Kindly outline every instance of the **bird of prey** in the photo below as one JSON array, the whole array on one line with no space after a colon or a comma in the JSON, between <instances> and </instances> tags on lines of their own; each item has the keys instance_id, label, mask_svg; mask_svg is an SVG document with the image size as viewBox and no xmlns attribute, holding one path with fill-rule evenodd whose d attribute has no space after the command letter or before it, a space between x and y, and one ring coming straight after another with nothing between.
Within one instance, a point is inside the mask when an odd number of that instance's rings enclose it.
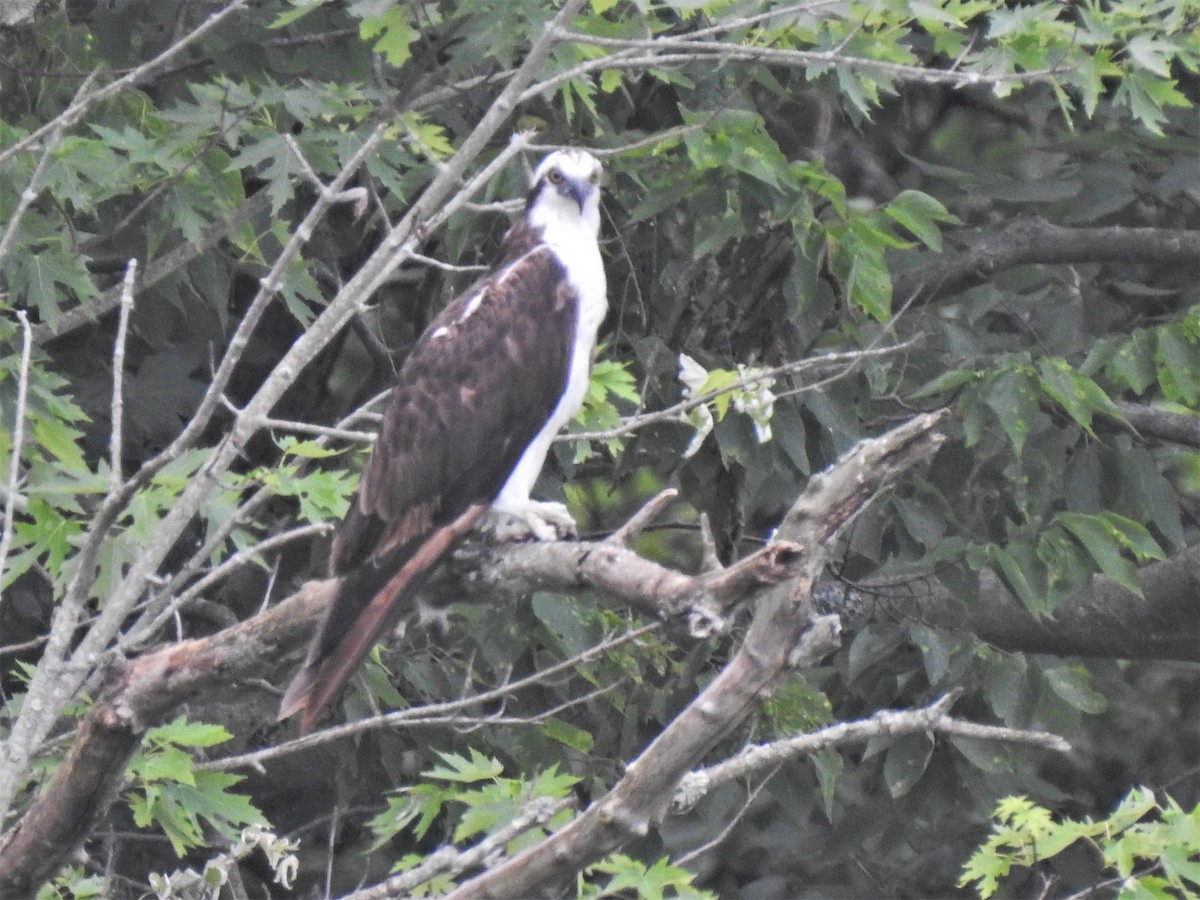
<instances>
[{"instance_id":1,"label":"bird of prey","mask_svg":"<svg viewBox=\"0 0 1200 900\"><path fill-rule=\"evenodd\" d=\"M585 393L597 334L607 308L605 276L598 244L601 164L589 153L573 148L549 154L534 172L523 215L504 236L497 264L431 322L402 366L384 412L380 431L354 500L333 541L330 568L337 580L335 596L304 663L282 700L279 719L301 713L301 731L306 733L384 631L393 623L438 563L491 509L523 521L535 537L547 539L574 525L562 504L537 503L529 498L554 436L579 410Z\"/></svg>"}]
</instances>

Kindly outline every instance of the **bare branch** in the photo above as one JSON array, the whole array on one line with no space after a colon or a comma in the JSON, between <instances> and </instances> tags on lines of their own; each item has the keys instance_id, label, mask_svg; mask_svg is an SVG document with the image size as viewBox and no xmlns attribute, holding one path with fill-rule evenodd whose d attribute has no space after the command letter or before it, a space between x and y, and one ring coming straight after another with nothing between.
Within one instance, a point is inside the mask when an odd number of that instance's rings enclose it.
<instances>
[{"instance_id":1,"label":"bare branch","mask_svg":"<svg viewBox=\"0 0 1200 900\"><path fill-rule=\"evenodd\" d=\"M1142 404L1121 402L1116 404L1118 412L1142 436L1164 440L1200 449L1200 418L1194 415L1172 412Z\"/></svg>"},{"instance_id":2,"label":"bare branch","mask_svg":"<svg viewBox=\"0 0 1200 900\"><path fill-rule=\"evenodd\" d=\"M441 874L457 875L490 862L504 852L511 841L533 828L543 826L558 814L572 807L572 797L557 799L541 797L528 802L510 822L474 846L461 851L451 846L444 847L427 856L422 864L406 872L393 876L377 886L353 892L344 896L343 900L382 900L393 897L408 896L411 890Z\"/></svg>"},{"instance_id":3,"label":"bare branch","mask_svg":"<svg viewBox=\"0 0 1200 900\"><path fill-rule=\"evenodd\" d=\"M220 759L198 765L198 769L224 770L260 766L263 762L316 746L379 729L391 729L412 724L422 724L431 719L455 714L471 708L501 700L529 687L552 681L561 674L574 672L579 666L599 657L624 644L635 641L662 627L655 624L640 627L600 642L575 656L528 676L492 689L457 700L394 711L335 726L254 752Z\"/></svg>"},{"instance_id":4,"label":"bare branch","mask_svg":"<svg viewBox=\"0 0 1200 900\"><path fill-rule=\"evenodd\" d=\"M38 128L25 137L0 152L0 168L18 154L24 152L55 131L65 131L74 125L95 106L150 78L186 48L245 6L249 0L231 0L228 6L214 13L194 29L171 43L161 54L101 89L76 98L66 110L53 120Z\"/></svg>"},{"instance_id":5,"label":"bare branch","mask_svg":"<svg viewBox=\"0 0 1200 900\"><path fill-rule=\"evenodd\" d=\"M605 69L639 67L667 62L684 63L733 60L794 67L829 66L877 72L905 82L925 84L948 84L954 86L994 86L1004 84L1025 84L1042 82L1065 70L1061 67L1052 67L1036 71L992 74L956 70L948 71L842 54L837 51L810 51L712 41L697 40L690 34L642 39L610 38L565 30L559 35L564 41L626 52L641 52L644 56L609 57L591 61L600 65L583 64L571 70L571 78L598 68ZM542 83L543 89L557 82L557 76Z\"/></svg>"},{"instance_id":6,"label":"bare branch","mask_svg":"<svg viewBox=\"0 0 1200 900\"><path fill-rule=\"evenodd\" d=\"M248 198L229 214L205 228L197 243L185 241L172 250L149 262L143 269L137 285L138 292L145 291L197 258L238 228L269 209L271 202L266 190L262 190ZM118 284L85 303L67 310L59 316L52 327L47 322L34 325L34 343L39 346L92 322L119 305L122 287Z\"/></svg>"},{"instance_id":7,"label":"bare branch","mask_svg":"<svg viewBox=\"0 0 1200 900\"><path fill-rule=\"evenodd\" d=\"M810 578L799 576L779 586L758 602L753 623L740 650L701 694L679 714L627 768L627 773L608 794L591 804L585 812L549 838L459 886L450 896L460 900L497 896L526 896L554 893L574 878L575 873L631 838L642 835L667 812L678 781L730 729L744 719L784 673L812 618L808 598ZM863 442L812 483L791 510L789 527L780 530L786 538L831 536L848 523L870 498L923 458L942 439L935 429L942 419L939 414L919 417L876 439ZM823 563L823 544L805 544L810 547L809 570Z\"/></svg>"},{"instance_id":8,"label":"bare branch","mask_svg":"<svg viewBox=\"0 0 1200 900\"><path fill-rule=\"evenodd\" d=\"M1071 746L1065 739L1051 733L985 725L956 719L949 715L949 708L955 699L954 695L946 695L924 708L899 711L883 710L863 720L838 723L813 732L765 744L749 746L728 760L688 774L681 782L674 796L672 807L674 812L686 812L707 793L719 786L777 766L785 762L826 749L865 742L878 737L895 737L918 733L932 733L977 740L1026 744L1062 753L1070 752Z\"/></svg>"},{"instance_id":9,"label":"bare branch","mask_svg":"<svg viewBox=\"0 0 1200 900\"><path fill-rule=\"evenodd\" d=\"M32 348L32 333L27 314L24 310L16 310L15 314L20 324L22 332L22 347L17 377L17 393L11 446L2 531L0 531L0 574L5 571L14 536L14 518L18 504L21 467L21 455L24 448L26 412ZM2 586L0 586L0 600L2 600Z\"/></svg>"},{"instance_id":10,"label":"bare branch","mask_svg":"<svg viewBox=\"0 0 1200 900\"><path fill-rule=\"evenodd\" d=\"M25 187L19 196L17 206L10 216L8 221L0 238L0 264L2 264L14 241L21 221L29 207L40 193L42 180L46 168L61 142L67 123L56 119L57 125L51 129L36 165ZM90 88L95 78L95 73L91 73L84 80L77 91L72 102L77 103Z\"/></svg>"},{"instance_id":11,"label":"bare branch","mask_svg":"<svg viewBox=\"0 0 1200 900\"><path fill-rule=\"evenodd\" d=\"M120 310L113 354L113 377L109 450L110 454L110 492L119 491L123 480L122 472L124 389L124 370L129 321L134 305L134 290L137 268L137 259L131 258L128 263L122 285Z\"/></svg>"},{"instance_id":12,"label":"bare branch","mask_svg":"<svg viewBox=\"0 0 1200 900\"><path fill-rule=\"evenodd\" d=\"M748 370L736 379L717 389L684 400L660 410L638 413L622 419L620 425L608 430L589 432L569 432L556 436L557 441L605 440L623 436L652 424L663 422L674 422L683 425L689 424L684 416L689 410L705 405L725 394L743 390L760 382L810 371L819 372L832 369L834 374L787 392L792 395L813 391L835 380L846 377L867 360L902 353L916 346L923 339L919 335L898 344L845 352L829 353L790 362L769 368Z\"/></svg>"},{"instance_id":13,"label":"bare branch","mask_svg":"<svg viewBox=\"0 0 1200 900\"><path fill-rule=\"evenodd\" d=\"M664 509L678 497L678 489L669 488L661 491L657 494L615 532L610 536L609 540L616 544L627 545L656 518L661 514Z\"/></svg>"}]
</instances>

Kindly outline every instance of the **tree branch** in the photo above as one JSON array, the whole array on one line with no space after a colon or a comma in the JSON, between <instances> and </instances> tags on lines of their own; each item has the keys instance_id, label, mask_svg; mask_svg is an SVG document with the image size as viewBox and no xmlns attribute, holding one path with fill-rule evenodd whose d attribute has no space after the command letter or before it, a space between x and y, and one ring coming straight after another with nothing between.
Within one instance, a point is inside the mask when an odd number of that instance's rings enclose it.
<instances>
[{"instance_id":1,"label":"tree branch","mask_svg":"<svg viewBox=\"0 0 1200 900\"><path fill-rule=\"evenodd\" d=\"M528 51L520 67L488 107L488 111L422 193L422 206L412 207L306 331L291 346L235 420L224 440L184 489L111 595L92 626L73 647L83 603L91 586L101 539L91 536L79 556L66 598L57 606L42 661L32 678L9 738L0 749L0 822L4 819L33 753L107 648L165 558L226 471L240 458L243 449L299 372L320 351L415 248L424 233L439 226L523 146L523 139L515 140L488 165L460 188L463 178L503 124L509 119L522 92L539 74L558 40L556 31L577 14L586 0L567 0ZM200 412L175 442L135 475L121 492L108 494L94 523L100 535L107 532L137 485L199 435L192 426L204 417ZM374 144L383 139L385 127L380 126L316 201L316 206L328 207L328 196L336 197ZM282 255L298 251L312 222L306 218ZM246 316L221 365L240 353L236 343L254 324ZM232 6L208 20L210 24L244 2L237 0ZM202 404L215 402L220 393L210 390ZM215 386L225 370L221 368L213 382ZM251 307L262 307L258 297Z\"/></svg>"},{"instance_id":2,"label":"tree branch","mask_svg":"<svg viewBox=\"0 0 1200 900\"><path fill-rule=\"evenodd\" d=\"M63 113L0 152L0 167L4 166L16 155L27 150L55 131L64 131L74 125L95 106L150 78L182 51L246 5L249 0L231 0L228 6L214 13L192 30L173 42L159 55L103 88L78 96Z\"/></svg>"},{"instance_id":3,"label":"tree branch","mask_svg":"<svg viewBox=\"0 0 1200 900\"><path fill-rule=\"evenodd\" d=\"M818 751L846 745L862 743L878 737L895 737L918 733L932 733L955 737L1010 743L1024 743L1062 753L1070 752L1071 746L1065 739L1051 733L985 725L953 718L948 712L955 696L947 694L925 708L905 710L882 710L863 720L838 723L813 732L765 744L748 746L734 756L715 765L689 773L680 783L672 802L672 812L686 812L711 790L724 784Z\"/></svg>"},{"instance_id":4,"label":"tree branch","mask_svg":"<svg viewBox=\"0 0 1200 900\"><path fill-rule=\"evenodd\" d=\"M32 333L27 314L24 310L15 310L22 332L22 346L17 374L17 389L7 482L2 528L0 532L0 573L4 572L13 541L15 512L19 505L19 494L22 452L25 438L25 423L32 348ZM3 598L3 592L0 588L0 602Z\"/></svg>"},{"instance_id":5,"label":"tree branch","mask_svg":"<svg viewBox=\"0 0 1200 900\"><path fill-rule=\"evenodd\" d=\"M489 869L448 895L457 899L538 896L569 886L579 871L627 841L644 834L666 813L678 782L721 737L747 716L787 669L813 614L808 596L812 576L800 576L768 591L760 601L743 646L707 688L661 732L645 751L628 766L627 774L606 794L565 827L526 851ZM940 413L916 418L881 437L865 441L812 481L789 513L780 539L798 541L809 548L804 563L814 568L824 564L824 546L803 539L823 535L831 536L855 517L869 499L930 453L943 438L934 430L944 417Z\"/></svg>"},{"instance_id":6,"label":"tree branch","mask_svg":"<svg viewBox=\"0 0 1200 900\"><path fill-rule=\"evenodd\" d=\"M1124 262L1135 263L1172 262L1192 266L1200 256L1200 231L1114 226L1094 228L1070 228L1053 224L1037 216L1026 216L1014 220L998 232L980 236L962 236L970 245L966 250L953 254L926 254L929 261L910 269L896 273L893 278L893 294L905 302L928 303L953 295L987 282L998 272L1021 265Z\"/></svg>"},{"instance_id":7,"label":"tree branch","mask_svg":"<svg viewBox=\"0 0 1200 900\"><path fill-rule=\"evenodd\" d=\"M1144 596L1133 594L1103 575L1094 575L1089 584L1059 604L1051 616L1037 617L1030 613L991 570L980 570L974 597L959 597L933 578L901 585L864 585L861 602L866 619L917 621L936 627L965 632L1003 649L1063 656L1200 661L1200 619L1195 612L1195 597L1200 594L1200 545L1194 546L1167 560L1141 567L1136 576Z\"/></svg>"},{"instance_id":8,"label":"tree branch","mask_svg":"<svg viewBox=\"0 0 1200 900\"><path fill-rule=\"evenodd\" d=\"M195 243L185 241L175 248L153 260L144 267L138 280L136 296L174 273L213 247L243 225L270 209L270 199L266 190L261 190L249 197L225 217L207 226L202 232L199 241ZM122 284L117 284L86 303L62 312L52 327L45 322L33 326L34 344L39 346L95 321L118 306L121 301Z\"/></svg>"},{"instance_id":9,"label":"tree branch","mask_svg":"<svg viewBox=\"0 0 1200 900\"><path fill-rule=\"evenodd\" d=\"M1147 405L1123 402L1117 402L1117 409L1125 419L1140 435L1200 449L1200 417L1162 410Z\"/></svg>"}]
</instances>

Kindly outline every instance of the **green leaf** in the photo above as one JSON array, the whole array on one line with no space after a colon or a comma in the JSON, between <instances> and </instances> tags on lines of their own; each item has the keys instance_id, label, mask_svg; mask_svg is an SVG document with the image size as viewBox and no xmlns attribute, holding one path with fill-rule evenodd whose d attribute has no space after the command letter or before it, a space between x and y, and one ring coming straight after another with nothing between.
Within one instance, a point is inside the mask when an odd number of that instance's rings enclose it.
<instances>
[{"instance_id":1,"label":"green leaf","mask_svg":"<svg viewBox=\"0 0 1200 900\"><path fill-rule=\"evenodd\" d=\"M402 67L411 57L411 45L419 36L419 32L407 21L408 6L404 4L396 4L379 14L365 16L361 21L359 29L361 39L369 41L375 39L371 49L384 56L388 63L395 67ZM359 12L376 5L369 0L351 5L351 12Z\"/></svg>"},{"instance_id":2,"label":"green leaf","mask_svg":"<svg viewBox=\"0 0 1200 900\"><path fill-rule=\"evenodd\" d=\"M1017 596L1024 606L1036 615L1048 615L1052 610L1045 593L1037 587L1034 574L1028 569L1028 560L1023 564L1014 553L997 545L989 545L987 549L987 556L999 569L1002 577L1006 584Z\"/></svg>"},{"instance_id":3,"label":"green leaf","mask_svg":"<svg viewBox=\"0 0 1200 900\"><path fill-rule=\"evenodd\" d=\"M1107 710L1107 699L1092 687L1090 674L1084 666L1076 664L1056 666L1043 670L1043 674L1052 691L1073 708L1088 714L1099 714Z\"/></svg>"},{"instance_id":4,"label":"green leaf","mask_svg":"<svg viewBox=\"0 0 1200 900\"><path fill-rule=\"evenodd\" d=\"M441 780L464 783L472 783L494 779L502 775L503 767L499 761L485 756L472 747L469 758L453 753L438 751L437 755L445 762L446 766L437 766L422 773L426 777Z\"/></svg>"},{"instance_id":5,"label":"green leaf","mask_svg":"<svg viewBox=\"0 0 1200 900\"><path fill-rule=\"evenodd\" d=\"M942 251L942 241L939 223L958 223L958 218L951 214L941 202L926 193L912 189L903 191L884 207L885 213L908 230L930 249L938 252Z\"/></svg>"},{"instance_id":6,"label":"green leaf","mask_svg":"<svg viewBox=\"0 0 1200 900\"><path fill-rule=\"evenodd\" d=\"M983 398L988 407L992 410L1012 445L1015 454L1021 454L1038 412L1037 402L1031 379L1025 367L1003 370L986 383Z\"/></svg>"},{"instance_id":7,"label":"green leaf","mask_svg":"<svg viewBox=\"0 0 1200 900\"><path fill-rule=\"evenodd\" d=\"M281 14L266 27L273 29L278 29L291 24L325 4L328 0L289 0L294 8Z\"/></svg>"},{"instance_id":8,"label":"green leaf","mask_svg":"<svg viewBox=\"0 0 1200 900\"><path fill-rule=\"evenodd\" d=\"M170 723L149 729L145 735L144 742L157 745L165 745L170 744L193 747L211 747L229 740L234 736L224 726L200 722L189 722L185 716L179 716Z\"/></svg>"},{"instance_id":9,"label":"green leaf","mask_svg":"<svg viewBox=\"0 0 1200 900\"><path fill-rule=\"evenodd\" d=\"M1131 541L1125 533L1104 516L1075 513L1060 513L1056 520L1080 542L1104 574L1139 597L1143 596L1136 574L1136 567L1121 553Z\"/></svg>"},{"instance_id":10,"label":"green leaf","mask_svg":"<svg viewBox=\"0 0 1200 900\"><path fill-rule=\"evenodd\" d=\"M594 745L594 739L589 732L561 720L556 717L551 717L543 722L539 727L540 732L553 740L581 753L590 753Z\"/></svg>"},{"instance_id":11,"label":"green leaf","mask_svg":"<svg viewBox=\"0 0 1200 900\"><path fill-rule=\"evenodd\" d=\"M1039 383L1044 393L1060 405L1077 423L1091 434L1091 419L1094 412L1102 412L1120 421L1125 420L1107 395L1092 379L1076 371L1062 358L1045 358L1038 363Z\"/></svg>"},{"instance_id":12,"label":"green leaf","mask_svg":"<svg viewBox=\"0 0 1200 900\"><path fill-rule=\"evenodd\" d=\"M956 369L941 374L908 395L910 399L916 400L923 399L954 390L965 384L980 378L979 373L968 369Z\"/></svg>"},{"instance_id":13,"label":"green leaf","mask_svg":"<svg viewBox=\"0 0 1200 900\"><path fill-rule=\"evenodd\" d=\"M921 778L927 768L933 752L934 744L930 737L924 734L904 735L888 748L883 770L885 782L893 799L900 798L909 792Z\"/></svg>"}]
</instances>

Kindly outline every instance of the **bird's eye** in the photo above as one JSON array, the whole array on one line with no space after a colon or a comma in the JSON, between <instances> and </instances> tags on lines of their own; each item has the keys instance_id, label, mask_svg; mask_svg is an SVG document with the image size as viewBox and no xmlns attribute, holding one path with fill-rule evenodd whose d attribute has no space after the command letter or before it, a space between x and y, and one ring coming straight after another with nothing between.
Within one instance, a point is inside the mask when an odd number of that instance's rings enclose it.
<instances>
[{"instance_id":1,"label":"bird's eye","mask_svg":"<svg viewBox=\"0 0 1200 900\"><path fill-rule=\"evenodd\" d=\"M589 182L593 184L599 183L600 179L600 171L593 171L589 177Z\"/></svg>"},{"instance_id":2,"label":"bird's eye","mask_svg":"<svg viewBox=\"0 0 1200 900\"><path fill-rule=\"evenodd\" d=\"M557 185L563 181L563 175L558 169L551 169L547 176L550 183Z\"/></svg>"}]
</instances>

